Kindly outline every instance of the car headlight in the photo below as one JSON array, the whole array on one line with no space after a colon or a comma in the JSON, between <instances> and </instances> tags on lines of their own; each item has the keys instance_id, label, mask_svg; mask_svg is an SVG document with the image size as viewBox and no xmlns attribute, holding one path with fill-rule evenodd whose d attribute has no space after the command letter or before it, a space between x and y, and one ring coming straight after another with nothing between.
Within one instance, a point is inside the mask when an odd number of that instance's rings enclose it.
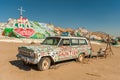
<instances>
[{"instance_id":1,"label":"car headlight","mask_svg":"<svg viewBox=\"0 0 120 80\"><path fill-rule=\"evenodd\" d=\"M36 53L34 54L35 58L38 58L40 56Z\"/></svg>"},{"instance_id":2,"label":"car headlight","mask_svg":"<svg viewBox=\"0 0 120 80\"><path fill-rule=\"evenodd\" d=\"M31 58L32 57L35 57L35 54L34 53L30 53Z\"/></svg>"}]
</instances>

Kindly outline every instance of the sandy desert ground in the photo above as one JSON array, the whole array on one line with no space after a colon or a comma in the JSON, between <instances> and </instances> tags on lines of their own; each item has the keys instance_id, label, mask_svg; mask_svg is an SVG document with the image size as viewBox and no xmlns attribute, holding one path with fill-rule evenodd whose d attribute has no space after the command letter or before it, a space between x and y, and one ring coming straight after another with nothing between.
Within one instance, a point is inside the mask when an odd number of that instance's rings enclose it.
<instances>
[{"instance_id":1,"label":"sandy desert ground","mask_svg":"<svg viewBox=\"0 0 120 80\"><path fill-rule=\"evenodd\" d=\"M36 65L30 65L26 66L22 64L22 62L17 60L16 57L17 51L17 47L23 45L28 45L30 44L12 43L0 42L0 80L120 80L120 48L112 47L114 54L115 55L109 56L105 59L105 58L100 59L98 58L89 59L85 59L85 62L82 64L78 62L74 61L70 61L62 63L57 64L53 66L54 67L46 71L37 71L37 69ZM94 51L97 51L100 47L104 47L106 45L95 45L94 43L93 47Z\"/></svg>"}]
</instances>

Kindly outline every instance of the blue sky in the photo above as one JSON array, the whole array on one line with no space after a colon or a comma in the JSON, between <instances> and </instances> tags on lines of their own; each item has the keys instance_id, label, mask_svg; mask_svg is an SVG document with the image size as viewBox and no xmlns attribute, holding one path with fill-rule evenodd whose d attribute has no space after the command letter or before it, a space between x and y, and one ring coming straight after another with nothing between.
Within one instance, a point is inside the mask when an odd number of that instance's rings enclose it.
<instances>
[{"instance_id":1,"label":"blue sky","mask_svg":"<svg viewBox=\"0 0 120 80\"><path fill-rule=\"evenodd\" d=\"M57 26L64 28L70 28L68 27L75 29L79 27L84 27L91 31L101 31L106 32L113 35L117 35L120 36L120 0L0 0L0 22L7 22L8 18L18 18L20 15L20 11L19 13L18 8L20 8L22 6L25 11L26 9L26 12L23 12L23 16L28 18L29 20L33 21L37 21L45 23L51 23Z\"/></svg>"}]
</instances>

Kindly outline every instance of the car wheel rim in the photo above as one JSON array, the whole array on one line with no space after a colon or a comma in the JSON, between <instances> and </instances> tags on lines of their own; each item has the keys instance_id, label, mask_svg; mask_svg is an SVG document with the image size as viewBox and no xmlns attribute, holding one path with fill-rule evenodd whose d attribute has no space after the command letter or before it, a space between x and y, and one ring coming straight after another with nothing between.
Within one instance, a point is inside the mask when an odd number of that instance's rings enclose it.
<instances>
[{"instance_id":1,"label":"car wheel rim","mask_svg":"<svg viewBox=\"0 0 120 80\"><path fill-rule=\"evenodd\" d=\"M44 70L48 69L50 64L49 65L49 60L47 58L45 61L44 59L42 66Z\"/></svg>"},{"instance_id":2,"label":"car wheel rim","mask_svg":"<svg viewBox=\"0 0 120 80\"><path fill-rule=\"evenodd\" d=\"M79 57L79 61L82 62L83 60L84 59L82 54L80 54Z\"/></svg>"}]
</instances>

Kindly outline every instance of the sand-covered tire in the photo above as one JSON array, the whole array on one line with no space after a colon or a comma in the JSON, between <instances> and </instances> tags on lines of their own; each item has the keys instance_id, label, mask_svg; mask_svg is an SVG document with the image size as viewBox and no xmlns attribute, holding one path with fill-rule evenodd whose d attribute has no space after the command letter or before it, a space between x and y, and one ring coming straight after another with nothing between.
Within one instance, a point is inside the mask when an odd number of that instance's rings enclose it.
<instances>
[{"instance_id":1,"label":"sand-covered tire","mask_svg":"<svg viewBox=\"0 0 120 80\"><path fill-rule=\"evenodd\" d=\"M51 59L48 57L43 57L37 65L38 66L38 70L43 71L48 70L50 67L51 63Z\"/></svg>"},{"instance_id":2,"label":"sand-covered tire","mask_svg":"<svg viewBox=\"0 0 120 80\"><path fill-rule=\"evenodd\" d=\"M77 61L82 63L84 61L85 55L83 54L79 54L78 59L77 57Z\"/></svg>"}]
</instances>

